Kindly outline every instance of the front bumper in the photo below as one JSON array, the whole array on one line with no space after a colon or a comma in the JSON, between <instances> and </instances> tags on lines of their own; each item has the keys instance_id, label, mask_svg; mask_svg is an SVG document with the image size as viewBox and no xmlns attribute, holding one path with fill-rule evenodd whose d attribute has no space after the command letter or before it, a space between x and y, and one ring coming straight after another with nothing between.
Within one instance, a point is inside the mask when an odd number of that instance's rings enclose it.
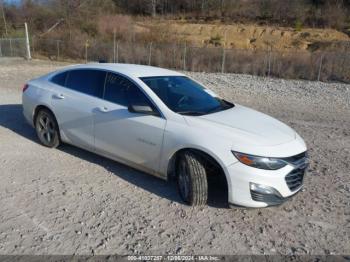
<instances>
[{"instance_id":1,"label":"front bumper","mask_svg":"<svg viewBox=\"0 0 350 262\"><path fill-rule=\"evenodd\" d=\"M229 192L229 201L230 205L250 207L264 207L281 204L298 192L302 187L304 177L306 169L306 166L301 169L288 165L278 170L266 170L250 167L239 162L237 162L227 167L226 172L229 174L226 174ZM260 185L260 189L256 187ZM264 192L263 188L267 188Z\"/></svg>"}]
</instances>

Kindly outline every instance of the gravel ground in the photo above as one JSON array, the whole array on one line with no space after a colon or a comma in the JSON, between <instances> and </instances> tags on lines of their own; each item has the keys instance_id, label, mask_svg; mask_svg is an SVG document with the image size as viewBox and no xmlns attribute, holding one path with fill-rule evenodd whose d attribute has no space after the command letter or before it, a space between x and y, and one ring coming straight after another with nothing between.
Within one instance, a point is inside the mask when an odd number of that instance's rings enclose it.
<instances>
[{"instance_id":1,"label":"gravel ground","mask_svg":"<svg viewBox=\"0 0 350 262\"><path fill-rule=\"evenodd\" d=\"M303 254L350 254L350 90L350 85L260 78L245 75L190 73L192 77L202 82L227 99L256 109L269 114L292 126L305 139L310 151L311 165L305 180L305 186L302 192L281 206L262 209L229 209L220 204L219 197L215 191L208 207L192 208L184 205L179 199L174 184L163 181L80 149L66 145L54 150L48 149L39 144L33 129L25 123L21 111L21 88L27 80L65 65L46 61L25 61L18 59L2 59L0 63L0 254Z\"/></svg>"}]
</instances>

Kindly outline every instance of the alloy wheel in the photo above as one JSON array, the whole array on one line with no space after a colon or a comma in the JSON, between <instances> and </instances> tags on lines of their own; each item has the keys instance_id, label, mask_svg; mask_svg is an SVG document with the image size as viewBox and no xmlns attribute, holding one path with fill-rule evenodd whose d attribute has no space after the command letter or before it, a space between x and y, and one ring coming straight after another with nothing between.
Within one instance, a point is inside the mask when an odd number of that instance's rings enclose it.
<instances>
[{"instance_id":1,"label":"alloy wheel","mask_svg":"<svg viewBox=\"0 0 350 262\"><path fill-rule=\"evenodd\" d=\"M50 116L45 113L41 113L43 114L40 114L37 124L38 133L40 138L43 143L47 144L51 144L53 140L54 140L56 135L54 123Z\"/></svg>"}]
</instances>

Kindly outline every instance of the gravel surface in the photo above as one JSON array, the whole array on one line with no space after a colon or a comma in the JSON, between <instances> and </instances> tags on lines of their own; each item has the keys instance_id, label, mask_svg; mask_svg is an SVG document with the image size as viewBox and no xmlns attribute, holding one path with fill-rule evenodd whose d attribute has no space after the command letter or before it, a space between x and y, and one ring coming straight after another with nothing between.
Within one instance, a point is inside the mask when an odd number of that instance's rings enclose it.
<instances>
[{"instance_id":1,"label":"gravel surface","mask_svg":"<svg viewBox=\"0 0 350 262\"><path fill-rule=\"evenodd\" d=\"M281 206L262 209L229 209L220 203L221 196L215 191L207 207L193 208L184 205L179 198L173 183L166 182L75 147L66 145L53 150L40 145L33 129L25 123L21 110L21 89L25 81L65 65L46 61L35 61L27 62L20 59L0 59L0 254L303 254L350 254L350 85L258 78L247 75L188 73L194 78L202 82L226 99L248 106L269 114L292 126L305 139L310 151L311 165L305 180L305 187L299 194Z\"/></svg>"}]
</instances>

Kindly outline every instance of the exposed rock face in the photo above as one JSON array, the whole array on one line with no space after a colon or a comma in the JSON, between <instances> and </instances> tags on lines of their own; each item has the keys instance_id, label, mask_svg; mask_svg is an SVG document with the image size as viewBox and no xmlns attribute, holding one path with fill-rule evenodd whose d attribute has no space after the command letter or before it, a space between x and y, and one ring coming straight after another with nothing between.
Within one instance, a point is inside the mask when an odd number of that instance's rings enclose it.
<instances>
[{"instance_id":1,"label":"exposed rock face","mask_svg":"<svg viewBox=\"0 0 350 262\"><path fill-rule=\"evenodd\" d=\"M200 46L205 45L220 45L228 48L249 49L265 50L271 47L275 50L335 50L340 51L339 48L348 48L350 51L350 37L346 34L333 29L317 29L307 28L297 31L292 28L236 24L229 25L215 24L202 24L174 22L165 22L157 25L159 27L163 26L170 33L179 39L184 39L191 42L196 45ZM147 22L146 25L151 28L155 25L151 22Z\"/></svg>"}]
</instances>

